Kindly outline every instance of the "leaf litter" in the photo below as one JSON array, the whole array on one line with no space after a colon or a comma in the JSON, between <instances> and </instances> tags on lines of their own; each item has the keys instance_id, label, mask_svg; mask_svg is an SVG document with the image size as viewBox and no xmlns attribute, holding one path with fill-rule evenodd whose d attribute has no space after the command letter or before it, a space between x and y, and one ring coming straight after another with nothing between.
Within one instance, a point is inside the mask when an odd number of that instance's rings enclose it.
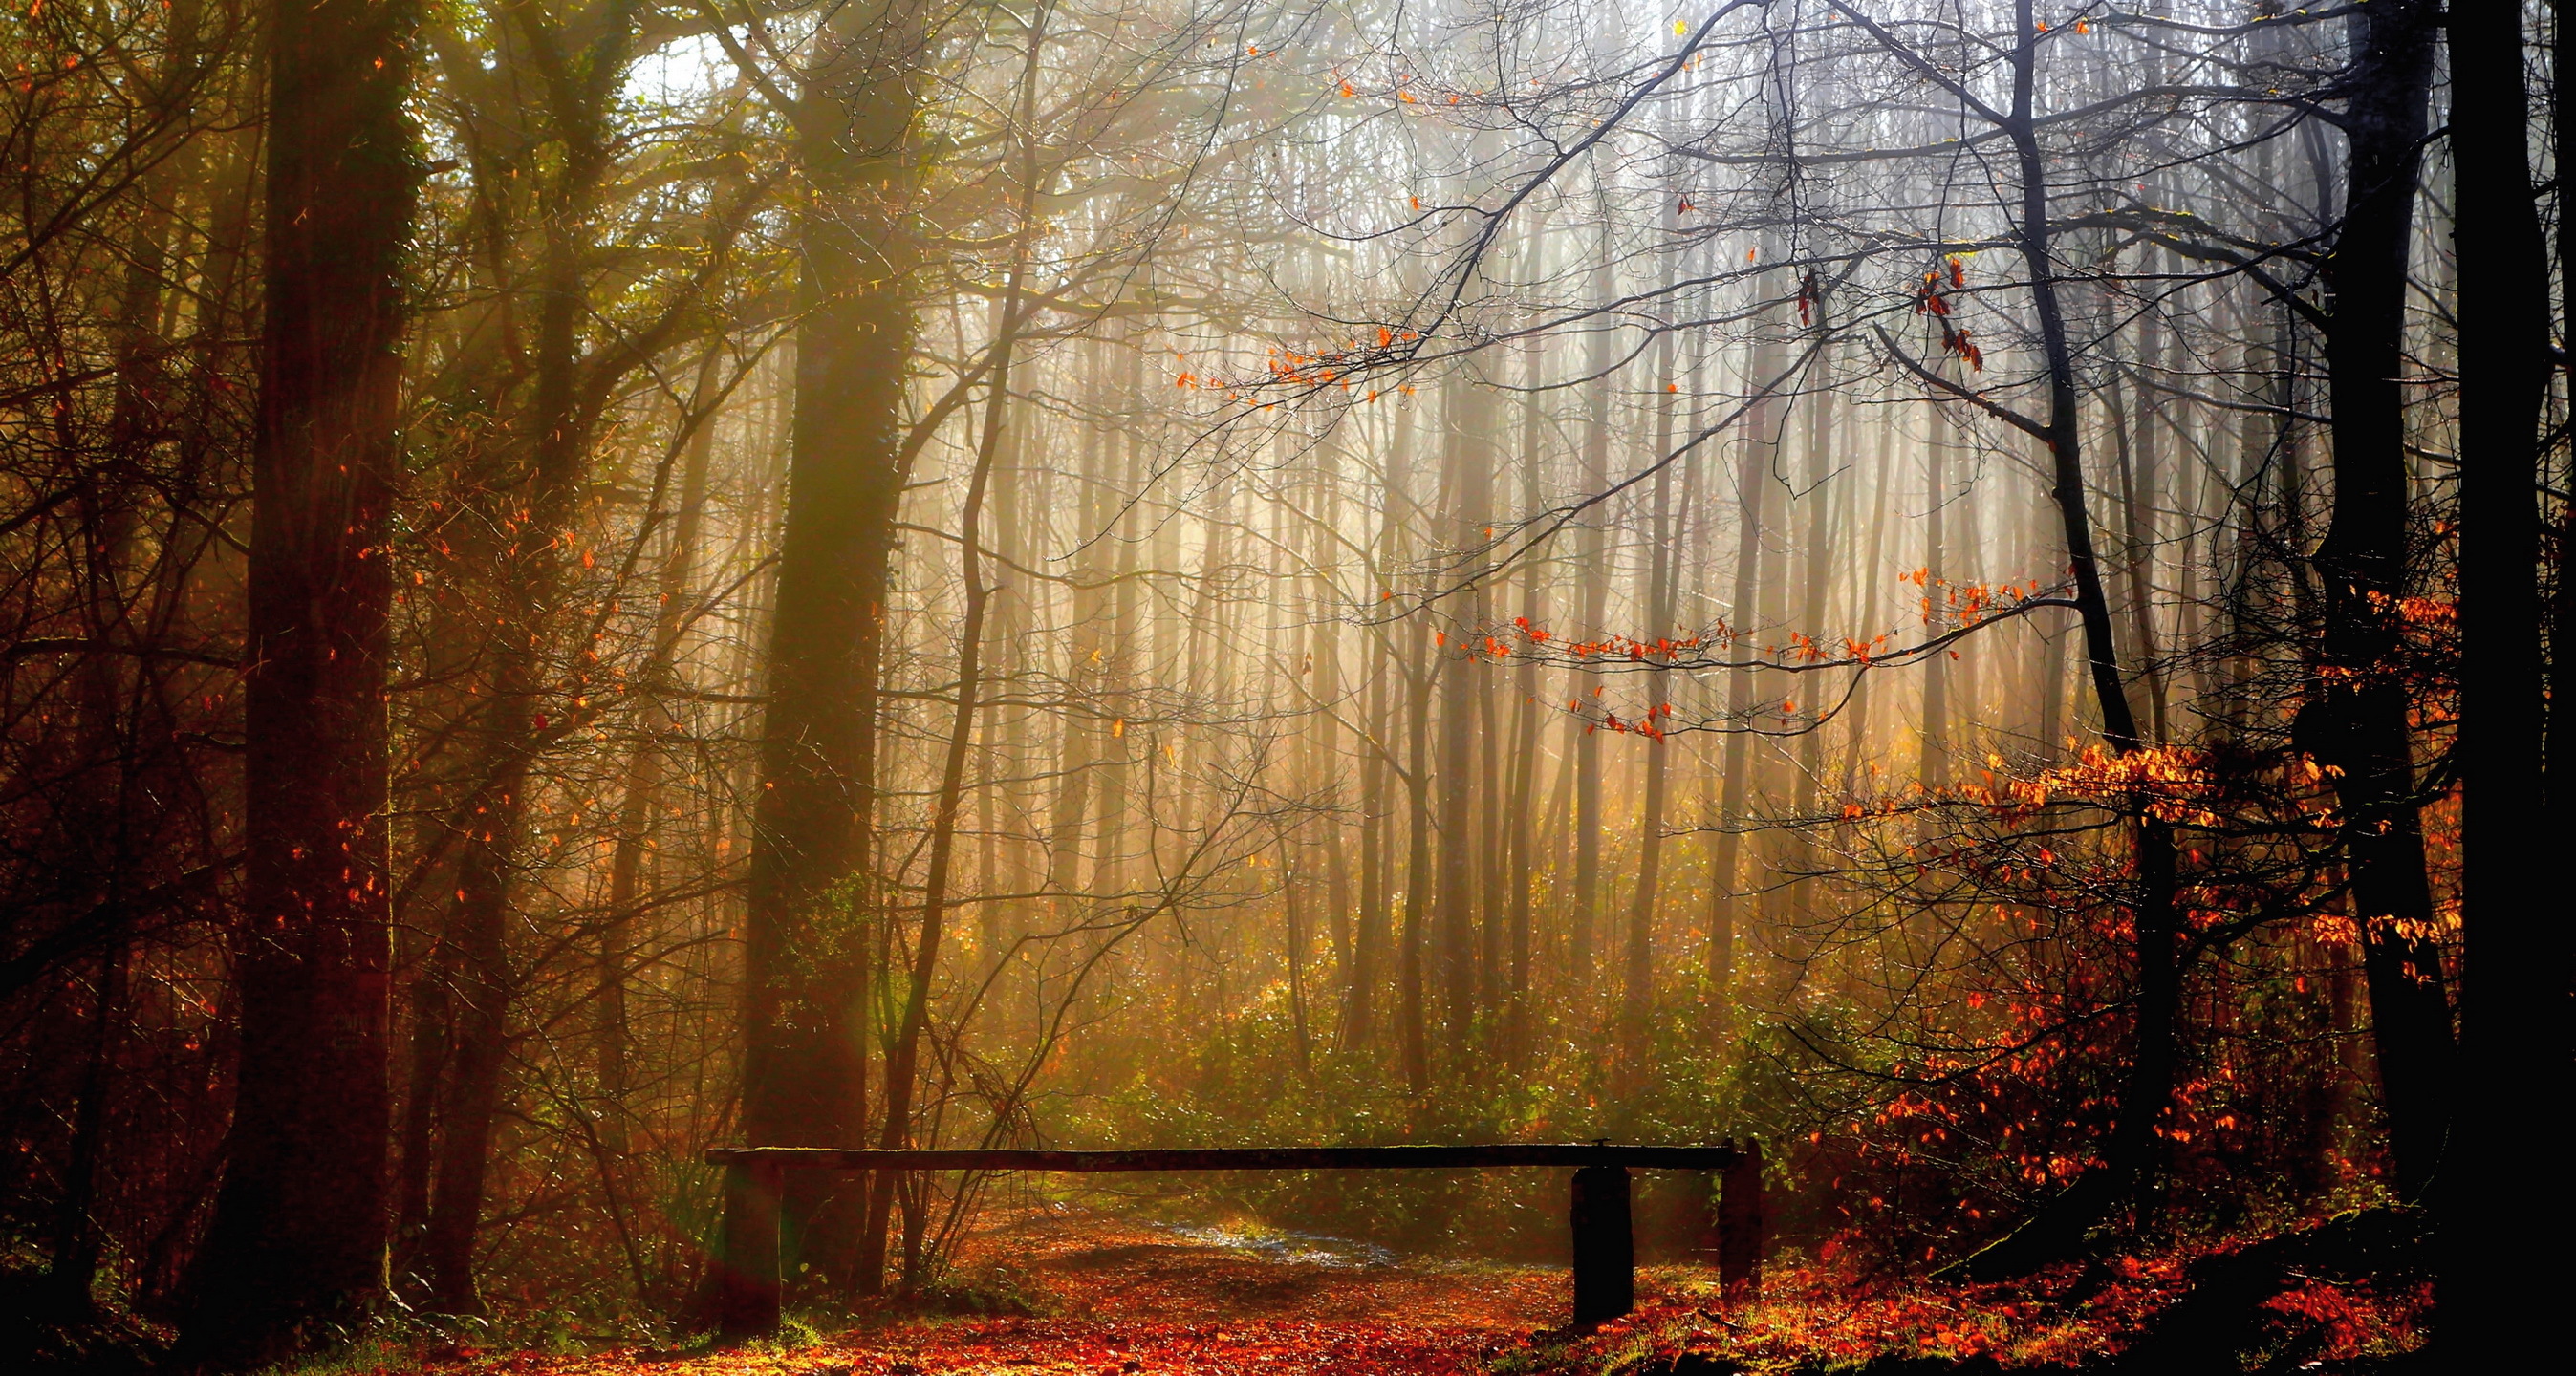
<instances>
[{"instance_id":1,"label":"leaf litter","mask_svg":"<svg viewBox=\"0 0 2576 1376\"><path fill-rule=\"evenodd\" d=\"M1001 1277L1040 1312L1008 1315L935 1314L889 1301L864 1307L814 1342L678 1352L626 1347L574 1355L449 1350L375 1368L383 1376L1248 1376L1659 1376L1866 1370L1882 1362L2067 1373L2113 1360L2189 1293L2192 1264L2225 1251L2114 1258L1996 1286L1872 1278L1845 1265L1782 1259L1759 1302L1724 1304L1712 1268L1690 1265L1641 1266L1637 1312L1584 1333L1562 1329L1572 1289L1564 1266L1399 1256L1373 1245L1242 1224L1188 1227L1064 1209L1018 1209L970 1239L957 1264L965 1276ZM2331 1285L2310 1279L2262 1303L2270 1353L2298 1346L2303 1370L2371 1370L2371 1359L2420 1347L2431 1298L2422 1286Z\"/></svg>"}]
</instances>

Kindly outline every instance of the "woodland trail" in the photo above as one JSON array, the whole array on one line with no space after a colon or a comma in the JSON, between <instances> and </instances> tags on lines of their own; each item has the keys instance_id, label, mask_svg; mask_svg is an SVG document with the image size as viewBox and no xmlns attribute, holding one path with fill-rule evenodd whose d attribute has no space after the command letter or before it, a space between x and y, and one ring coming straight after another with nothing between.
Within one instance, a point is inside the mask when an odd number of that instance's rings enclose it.
<instances>
[{"instance_id":1,"label":"woodland trail","mask_svg":"<svg viewBox=\"0 0 2576 1376\"><path fill-rule=\"evenodd\" d=\"M2377 1372L2422 1346L2431 1300L2429 1277L2404 1259L2414 1225L2397 1213L2354 1214L2254 1243L2069 1265L2019 1283L1960 1286L1864 1275L1831 1261L1776 1264L1762 1300L1718 1314L1714 1268L1658 1264L1639 1268L1637 1313L1580 1335L1559 1329L1571 1308L1571 1277L1563 1266L1400 1256L1367 1246L1256 1229L1170 1227L1096 1211L1013 1210L965 1246L956 1272L971 1282L1000 1283L973 1293L1024 1300L1034 1314L931 1314L891 1308L857 1314L846 1325L807 1345L680 1351L623 1348L578 1355L452 1349L376 1367L374 1376L1447 1376L1718 1372L2136 1371L2310 1368L2341 1373Z\"/></svg>"},{"instance_id":2,"label":"woodland trail","mask_svg":"<svg viewBox=\"0 0 2576 1376\"><path fill-rule=\"evenodd\" d=\"M1030 1316L875 1314L804 1347L677 1353L628 1349L574 1356L465 1350L444 1353L411 1370L434 1376L505 1372L518 1376L971 1376L1128 1376L1292 1376L1371 1372L1467 1376L1564 1318L1571 1304L1571 1278L1563 1266L1400 1258L1373 1248L1255 1230L1171 1228L1084 1213L1025 1215L969 1244L959 1268L969 1276L1003 1267L1041 1312ZM1655 1273L1643 1273L1640 1292L1653 1290Z\"/></svg>"}]
</instances>

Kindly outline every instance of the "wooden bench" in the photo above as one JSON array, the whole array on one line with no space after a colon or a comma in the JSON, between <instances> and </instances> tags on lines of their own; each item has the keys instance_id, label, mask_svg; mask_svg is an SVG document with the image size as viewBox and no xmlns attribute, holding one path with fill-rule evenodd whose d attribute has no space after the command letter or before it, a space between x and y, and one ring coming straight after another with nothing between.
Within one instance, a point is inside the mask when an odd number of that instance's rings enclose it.
<instances>
[{"instance_id":1,"label":"wooden bench","mask_svg":"<svg viewBox=\"0 0 2576 1376\"><path fill-rule=\"evenodd\" d=\"M706 1160L727 1170L720 1266L720 1312L724 1334L735 1339L775 1332L780 1319L782 1294L778 1220L780 1174L793 1169L1126 1172L1573 1167L1570 1213L1575 1325L1588 1325L1627 1314L1634 1301L1629 1169L1722 1170L1717 1223L1720 1286L1731 1296L1758 1290L1763 1212L1760 1145L1729 1141L1700 1147L1586 1143L1057 1151L1029 1149L890 1150L771 1147L709 1150Z\"/></svg>"}]
</instances>

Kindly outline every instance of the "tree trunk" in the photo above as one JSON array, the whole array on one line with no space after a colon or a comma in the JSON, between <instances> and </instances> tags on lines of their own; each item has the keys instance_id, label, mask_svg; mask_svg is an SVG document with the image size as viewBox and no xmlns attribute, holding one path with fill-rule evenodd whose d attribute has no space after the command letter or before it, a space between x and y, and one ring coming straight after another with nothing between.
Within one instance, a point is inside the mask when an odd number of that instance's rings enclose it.
<instances>
[{"instance_id":1,"label":"tree trunk","mask_svg":"<svg viewBox=\"0 0 2576 1376\"><path fill-rule=\"evenodd\" d=\"M1733 592L1724 623L1731 634L1723 647L1738 664L1727 673L1728 728L1720 771L1722 776L1718 815L1710 821L1718 828L1711 853L1709 927L1702 1023L1704 1041L1715 1048L1732 1034L1735 1016L1734 965L1739 919L1746 910L1741 897L1742 842L1753 768L1750 731L1756 686L1753 671L1740 663L1752 653L1761 591L1762 539L1769 490L1775 480L1777 401L1767 396L1752 406L1745 419L1736 472L1737 526ZM1784 367L1779 341L1766 329L1754 347L1750 372L1755 385L1767 384Z\"/></svg>"},{"instance_id":2,"label":"tree trunk","mask_svg":"<svg viewBox=\"0 0 2576 1376\"><path fill-rule=\"evenodd\" d=\"M1647 675L1647 704L1641 729L1645 739L1645 784L1637 830L1640 859L1624 942L1618 1041L1624 1078L1634 1090L1650 1080L1654 970L1652 942L1664 847L1662 834L1669 784L1667 744L1654 734L1660 727L1659 708L1668 689L1667 675L1659 669ZM1653 459L1657 465L1650 486L1649 556L1641 605L1647 622L1634 635L1646 641L1672 634L1676 554L1671 486L1674 465L1663 461L1672 451L1677 392L1657 392ZM1673 333L1667 330L1658 345L1655 377L1670 387L1675 367ZM1675 259L1668 256L1664 280L1665 296L1671 296ZM1687 513L1691 495L1686 489L1682 506Z\"/></svg>"},{"instance_id":3,"label":"tree trunk","mask_svg":"<svg viewBox=\"0 0 2576 1376\"><path fill-rule=\"evenodd\" d=\"M277 1359L373 1307L386 1284L390 921L386 699L392 500L400 479L402 273L420 176L406 112L416 11L401 0L279 0L267 17L267 270L248 582L253 667L245 676L245 793L260 802L244 819L245 874L235 972L242 1038L227 1168L209 1232L192 1271L179 1360L184 1365L249 1365Z\"/></svg>"},{"instance_id":4,"label":"tree trunk","mask_svg":"<svg viewBox=\"0 0 2576 1376\"><path fill-rule=\"evenodd\" d=\"M2139 809L2131 819L2137 995L2131 1061L2122 1078L2105 1159L2015 1231L1953 1268L1964 1277L1982 1280L2025 1273L2067 1255L2085 1233L2123 1202L2140 1201L2154 1173L2155 1125L2170 1105L2175 1064L2174 1040L2179 1007L2177 859L2172 827ZM2115 752L2124 756L2141 749L2141 738L2127 698L2087 506L2081 451L2081 414L2075 361L2058 291L2047 210L2045 164L2032 115L2038 37L2030 0L2018 0L2012 109L2003 126L2018 163L2021 197L2014 233L2026 273L2050 382L2050 405L2044 433L2053 468L2052 495L2058 508L2104 737Z\"/></svg>"},{"instance_id":5,"label":"tree trunk","mask_svg":"<svg viewBox=\"0 0 2576 1376\"><path fill-rule=\"evenodd\" d=\"M1600 845L1603 828L1601 740L1579 712L1569 716L1567 741L1574 768L1575 864L1567 916L1572 985L1577 1000L1586 1005L1593 999L1594 960L1601 910ZM1609 489L1610 400L1618 380L1615 330L1604 324L1595 324L1587 374L1590 399L1582 458L1582 491L1598 493ZM1583 578L1578 626L1568 628L1579 641L1604 637L1610 569L1607 533L1599 514L1583 523L1578 544L1578 562ZM1593 300L1609 300L1615 284L1606 217L1592 283ZM1568 671L1569 691L1579 697L1589 676L1577 668Z\"/></svg>"},{"instance_id":6,"label":"tree trunk","mask_svg":"<svg viewBox=\"0 0 2576 1376\"><path fill-rule=\"evenodd\" d=\"M1440 760L1436 775L1439 816L1438 870L1433 908L1437 915L1436 964L1444 1018L1443 1054L1451 1066L1465 1071L1471 1064L1476 1009L1473 946L1475 934L1475 829L1472 814L1476 784L1476 719L1483 667L1473 645L1483 621L1484 597L1481 581L1454 599L1446 645L1434 653L1440 689ZM1489 416L1481 385L1471 369L1450 386L1445 445L1451 550L1477 549L1488 518L1493 462Z\"/></svg>"},{"instance_id":7,"label":"tree trunk","mask_svg":"<svg viewBox=\"0 0 2576 1376\"><path fill-rule=\"evenodd\" d=\"M2539 539L2540 425L2552 364L2546 259L2529 161L2522 7L2452 7L2448 15L2458 271L2461 699L2458 745L2463 791L2463 1086L2452 1148L2437 1196L2442 1254L2438 1293L2445 1364L2452 1370L2540 1370L2559 1359L2553 1302L2571 1278L2565 1253L2521 1245L2567 1225L2570 1208L2561 1189L2533 1189L2534 1135L2570 1091L2567 1021L2571 940L2563 908L2533 899L2533 872L2562 835L2545 825L2542 760L2533 747L2543 728Z\"/></svg>"},{"instance_id":8,"label":"tree trunk","mask_svg":"<svg viewBox=\"0 0 2576 1376\"><path fill-rule=\"evenodd\" d=\"M2343 226L2328 264L2335 310L2325 349L2334 429L2334 497L2328 533L2315 554L2324 621L2316 695L2297 725L2302 744L2335 770L2347 875L2364 944L2364 963L2399 1194L2411 1200L2430 1187L2448 1135L2453 1039L2438 950L2429 935L2433 911L2411 745L2411 692L2398 663L2409 538L2404 372L2413 216L2440 7L2420 0L2371 7L2351 20L2361 57L2347 114L2350 152Z\"/></svg>"},{"instance_id":9,"label":"tree trunk","mask_svg":"<svg viewBox=\"0 0 2576 1376\"><path fill-rule=\"evenodd\" d=\"M1947 414L1935 414L1927 447L1927 472L1924 576L1920 584L1922 633L1929 636L1947 628L1941 624L1943 590L1947 583L1948 555L1946 527L1952 493L1948 466L1954 442L1955 424ZM1949 661L1946 654L1934 654L1924 664L1917 775L1926 791L1944 789L1949 781L1950 748Z\"/></svg>"},{"instance_id":10,"label":"tree trunk","mask_svg":"<svg viewBox=\"0 0 2576 1376\"><path fill-rule=\"evenodd\" d=\"M908 136L916 104L918 23L900 0L841 10L798 100L798 154L812 186L811 210L798 227L800 312L786 505L767 662L769 697L761 728L761 787L755 808L745 927L743 1124L753 1145L844 1145L864 1128L866 1071L861 1031L870 924L885 917L866 871L875 794L876 734L887 586L905 470L905 380L913 331ZM782 1209L782 1266L846 1279L857 1242L855 1198L831 1172L788 1172Z\"/></svg>"},{"instance_id":11,"label":"tree trunk","mask_svg":"<svg viewBox=\"0 0 2576 1376\"><path fill-rule=\"evenodd\" d=\"M1393 669L1377 636L1371 636L1361 652L1368 667L1365 713L1369 738L1362 762L1359 805L1361 817L1359 910L1346 997L1344 1041L1351 1047L1365 1049L1376 1041L1375 1009L1382 964L1390 936L1386 833L1389 825L1385 751L1390 749L1391 697L1386 688Z\"/></svg>"}]
</instances>

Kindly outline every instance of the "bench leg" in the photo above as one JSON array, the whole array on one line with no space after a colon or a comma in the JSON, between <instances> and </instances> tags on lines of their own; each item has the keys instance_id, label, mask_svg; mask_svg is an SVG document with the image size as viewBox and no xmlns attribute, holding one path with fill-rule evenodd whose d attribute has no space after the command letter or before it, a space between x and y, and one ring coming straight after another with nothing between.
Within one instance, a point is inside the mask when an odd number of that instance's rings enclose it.
<instances>
[{"instance_id":1,"label":"bench leg","mask_svg":"<svg viewBox=\"0 0 2576 1376\"><path fill-rule=\"evenodd\" d=\"M1625 1167L1604 1165L1579 1168L1573 1176L1571 1209L1574 1285L1574 1325L1582 1327L1629 1314L1634 1305L1633 1252L1629 1176Z\"/></svg>"},{"instance_id":2,"label":"bench leg","mask_svg":"<svg viewBox=\"0 0 2576 1376\"><path fill-rule=\"evenodd\" d=\"M721 1337L729 1341L771 1336L778 1331L783 1306L779 1240L781 1171L774 1165L728 1165L720 1246L718 1307Z\"/></svg>"},{"instance_id":3,"label":"bench leg","mask_svg":"<svg viewBox=\"0 0 2576 1376\"><path fill-rule=\"evenodd\" d=\"M1718 1209L1718 1262L1722 1295L1732 1304L1759 1299L1764 1248L1765 1210L1762 1155L1758 1141L1747 1139L1738 1158L1724 1170Z\"/></svg>"}]
</instances>

